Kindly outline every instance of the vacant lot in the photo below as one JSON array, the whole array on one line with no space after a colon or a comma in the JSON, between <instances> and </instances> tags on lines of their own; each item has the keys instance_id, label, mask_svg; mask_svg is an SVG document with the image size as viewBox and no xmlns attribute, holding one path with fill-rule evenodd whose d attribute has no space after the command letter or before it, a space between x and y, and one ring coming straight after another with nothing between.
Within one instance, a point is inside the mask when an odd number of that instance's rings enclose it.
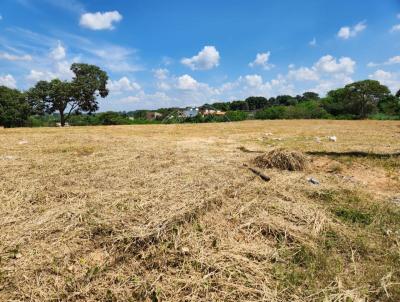
<instances>
[{"instance_id":1,"label":"vacant lot","mask_svg":"<svg viewBox=\"0 0 400 302\"><path fill-rule=\"evenodd\" d=\"M25 129L0 129L0 301L312 301L400 301L400 122L350 121L273 121L186 125L127 126ZM261 170L272 179L267 183L243 165L252 165L252 159L259 154L279 147L305 152L309 162L307 170L293 172L271 169ZM329 142L327 136L337 136L337 142ZM307 180L311 177L320 183L315 185Z\"/></svg>"}]
</instances>

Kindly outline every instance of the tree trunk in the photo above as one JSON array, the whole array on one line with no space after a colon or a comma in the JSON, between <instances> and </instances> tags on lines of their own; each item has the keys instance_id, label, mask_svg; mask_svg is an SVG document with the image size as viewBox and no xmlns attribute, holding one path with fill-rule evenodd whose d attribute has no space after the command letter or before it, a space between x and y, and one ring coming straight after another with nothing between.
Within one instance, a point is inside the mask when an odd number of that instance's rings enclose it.
<instances>
[{"instance_id":1,"label":"tree trunk","mask_svg":"<svg viewBox=\"0 0 400 302\"><path fill-rule=\"evenodd\" d=\"M62 111L60 111L60 121L61 127L64 127L65 125L65 119L64 112Z\"/></svg>"}]
</instances>

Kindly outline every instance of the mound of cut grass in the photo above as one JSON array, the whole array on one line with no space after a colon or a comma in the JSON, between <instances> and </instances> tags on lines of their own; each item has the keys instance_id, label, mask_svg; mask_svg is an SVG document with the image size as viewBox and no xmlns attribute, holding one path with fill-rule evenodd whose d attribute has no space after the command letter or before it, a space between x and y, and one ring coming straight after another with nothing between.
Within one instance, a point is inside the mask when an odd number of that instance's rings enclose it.
<instances>
[{"instance_id":1,"label":"mound of cut grass","mask_svg":"<svg viewBox=\"0 0 400 302\"><path fill-rule=\"evenodd\" d=\"M308 164L308 159L302 152L292 151L279 148L281 149L275 149L271 151L264 154L258 156L254 158L253 162L257 167L262 168L276 168L282 170L297 171L301 171L307 168Z\"/></svg>"}]
</instances>

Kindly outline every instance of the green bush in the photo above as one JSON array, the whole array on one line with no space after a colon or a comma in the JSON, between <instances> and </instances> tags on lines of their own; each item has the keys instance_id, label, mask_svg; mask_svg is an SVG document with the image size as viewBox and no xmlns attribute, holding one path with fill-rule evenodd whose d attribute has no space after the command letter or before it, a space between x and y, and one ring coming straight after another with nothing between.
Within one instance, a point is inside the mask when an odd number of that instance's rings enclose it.
<instances>
[{"instance_id":1,"label":"green bush","mask_svg":"<svg viewBox=\"0 0 400 302\"><path fill-rule=\"evenodd\" d=\"M380 101L379 101L378 105L379 111L387 116L392 116L397 117L398 120L400 117L400 99L397 97L393 96L389 96L384 99Z\"/></svg>"},{"instance_id":2,"label":"green bush","mask_svg":"<svg viewBox=\"0 0 400 302\"><path fill-rule=\"evenodd\" d=\"M27 122L27 126L32 127L55 127L57 122L59 122L59 118L58 115L51 115L48 114L44 115L33 115L29 117Z\"/></svg>"},{"instance_id":3,"label":"green bush","mask_svg":"<svg viewBox=\"0 0 400 302\"><path fill-rule=\"evenodd\" d=\"M260 111L259 111L255 114L255 118L258 119L282 119L284 118L287 107L283 106L273 106Z\"/></svg>"},{"instance_id":4,"label":"green bush","mask_svg":"<svg viewBox=\"0 0 400 302\"><path fill-rule=\"evenodd\" d=\"M226 116L218 116L218 118L223 120L224 121L242 121L247 119L248 115L248 113L243 111L228 111L227 113L226 111Z\"/></svg>"},{"instance_id":5,"label":"green bush","mask_svg":"<svg viewBox=\"0 0 400 302\"><path fill-rule=\"evenodd\" d=\"M96 115L72 115L67 122L72 126L80 126L95 125L99 125L99 121L96 117Z\"/></svg>"},{"instance_id":6,"label":"green bush","mask_svg":"<svg viewBox=\"0 0 400 302\"><path fill-rule=\"evenodd\" d=\"M400 120L400 115L390 115L383 113L376 113L378 114L371 115L367 118L374 120Z\"/></svg>"},{"instance_id":7,"label":"green bush","mask_svg":"<svg viewBox=\"0 0 400 302\"><path fill-rule=\"evenodd\" d=\"M99 124L102 125L118 125L129 124L130 122L129 118L123 116L117 112L107 111L109 112L104 112L97 115L96 116L99 121Z\"/></svg>"},{"instance_id":8,"label":"green bush","mask_svg":"<svg viewBox=\"0 0 400 302\"><path fill-rule=\"evenodd\" d=\"M285 111L284 114L284 118L289 119L322 119L329 118L330 116L327 111L323 108L321 106L320 102L316 101L306 101L297 104L293 106L288 106Z\"/></svg>"}]
</instances>

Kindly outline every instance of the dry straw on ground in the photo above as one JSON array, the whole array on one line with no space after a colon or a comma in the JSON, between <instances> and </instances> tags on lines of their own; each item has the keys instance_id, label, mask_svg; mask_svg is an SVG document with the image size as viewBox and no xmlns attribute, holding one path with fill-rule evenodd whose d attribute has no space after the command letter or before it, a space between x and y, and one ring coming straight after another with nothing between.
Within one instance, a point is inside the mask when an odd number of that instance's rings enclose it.
<instances>
[{"instance_id":1,"label":"dry straw on ground","mask_svg":"<svg viewBox=\"0 0 400 302\"><path fill-rule=\"evenodd\" d=\"M3 129L0 136L0 301L309 301L400 301L399 239L400 217L398 204L393 202L400 193L399 158L395 153L400 151L400 122L350 121L253 121L247 122L218 124L97 127L71 127L67 129ZM255 155L242 150L268 150L280 148L302 152L320 152L309 156L312 160L309 170L288 172L277 169L268 170L271 181L265 182L241 164L252 160ZM325 137L334 134L340 139L334 145L327 142L316 143L314 136ZM262 138L265 132L272 132L284 140L276 141ZM311 173L321 184L316 186L306 182ZM341 170L332 171L331 164L340 162ZM356 156L348 155L353 151L364 151ZM384 157L373 154L394 154Z\"/></svg>"},{"instance_id":2,"label":"dry straw on ground","mask_svg":"<svg viewBox=\"0 0 400 302\"><path fill-rule=\"evenodd\" d=\"M276 168L281 170L298 171L302 171L306 169L308 165L308 161L305 155L300 152L287 150L280 148L278 148L263 154L256 157L253 161L256 166L260 168Z\"/></svg>"}]
</instances>

